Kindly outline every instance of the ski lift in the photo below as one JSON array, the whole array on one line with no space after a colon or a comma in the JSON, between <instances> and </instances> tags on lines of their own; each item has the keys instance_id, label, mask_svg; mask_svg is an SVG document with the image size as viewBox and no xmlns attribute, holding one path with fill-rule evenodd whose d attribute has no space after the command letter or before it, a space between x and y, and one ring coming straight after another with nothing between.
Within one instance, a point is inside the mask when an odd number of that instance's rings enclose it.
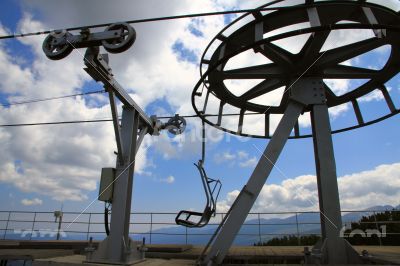
<instances>
[{"instance_id":1,"label":"ski lift","mask_svg":"<svg viewBox=\"0 0 400 266\"><path fill-rule=\"evenodd\" d=\"M213 179L208 177L204 168L205 156L205 125L202 121L202 159L198 161L198 164L194 163L200 174L204 190L206 197L206 205L203 212L198 212L186 210L183 210L179 212L175 219L176 224L181 225L186 227L195 228L203 227L208 224L210 219L215 216L216 212L216 205L217 201L222 185L220 181L216 179Z\"/></svg>"}]
</instances>

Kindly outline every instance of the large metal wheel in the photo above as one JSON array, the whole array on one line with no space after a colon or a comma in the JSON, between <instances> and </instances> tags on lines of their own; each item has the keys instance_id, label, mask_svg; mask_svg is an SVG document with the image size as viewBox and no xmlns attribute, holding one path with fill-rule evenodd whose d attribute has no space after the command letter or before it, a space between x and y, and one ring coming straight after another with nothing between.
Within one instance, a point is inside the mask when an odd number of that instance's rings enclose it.
<instances>
[{"instance_id":1,"label":"large metal wheel","mask_svg":"<svg viewBox=\"0 0 400 266\"><path fill-rule=\"evenodd\" d=\"M59 45L58 42L60 40L66 40L68 36L71 36L72 34L68 32L64 31L62 32L57 32L49 34L45 39L42 45L42 49L47 57L52 60L59 60L64 58L70 54L72 52L73 48L70 44L66 42L62 45Z\"/></svg>"},{"instance_id":2,"label":"large metal wheel","mask_svg":"<svg viewBox=\"0 0 400 266\"><path fill-rule=\"evenodd\" d=\"M117 24L112 24L105 29L105 31L120 30L121 32L121 38L118 38L110 40L103 40L102 43L103 46L108 52L113 53L119 53L123 52L127 50L132 46L136 39L136 32L133 27L126 23L115 23Z\"/></svg>"},{"instance_id":3,"label":"large metal wheel","mask_svg":"<svg viewBox=\"0 0 400 266\"><path fill-rule=\"evenodd\" d=\"M302 79L311 79L316 83L322 84L326 95L326 102L329 108L348 103L352 104L358 123L349 127L336 129L333 133L340 132L367 125L384 119L400 112L395 107L384 84L398 74L400 69L400 15L392 10L375 4L346 1L330 1L304 4L266 14L259 12L248 14L235 21L216 36L205 51L201 60L202 69L207 69L192 93L192 104L197 114L207 123L222 130L238 135L262 138L270 138L269 121L270 114L283 114L287 105L292 85ZM381 91L391 112L373 121L364 122L357 100L377 89ZM348 65L344 62L367 53L383 46L389 47L390 54L382 69L378 70ZM373 36L341 46L322 50L329 36L336 29L346 29L350 37L353 29L367 29ZM241 68L227 69L228 61L243 52L253 52L263 55L269 62L265 64ZM249 114L265 115L265 134L246 134L242 132L244 115ZM339 96L324 79L348 79L352 80L365 79L366 82ZM303 36L310 35L301 48L296 54L281 47L276 43L291 37ZM221 122L224 118L224 108L229 105L239 110L239 119L234 129L223 126ZM229 85L226 80L254 80L260 81L239 96ZM274 105L264 104L255 100L278 90L282 92L280 103ZM220 102L213 115L217 116L216 122L211 120L208 111L212 103L208 102L211 95ZM229 29L245 18L252 20L229 35ZM292 138L308 137L297 130ZM209 49L213 46L218 46L213 52ZM302 25L300 30L293 25Z\"/></svg>"}]
</instances>

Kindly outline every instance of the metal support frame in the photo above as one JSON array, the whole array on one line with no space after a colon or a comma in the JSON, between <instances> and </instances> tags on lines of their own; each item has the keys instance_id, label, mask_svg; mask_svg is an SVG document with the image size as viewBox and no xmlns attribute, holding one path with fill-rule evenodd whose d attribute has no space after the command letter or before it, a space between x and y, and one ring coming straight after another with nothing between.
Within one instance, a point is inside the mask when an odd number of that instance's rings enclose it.
<instances>
[{"instance_id":1,"label":"metal support frame","mask_svg":"<svg viewBox=\"0 0 400 266\"><path fill-rule=\"evenodd\" d=\"M298 118L303 110L311 106L312 113L315 153L318 182L318 191L320 199L321 219L323 234L323 242L313 250L315 254L320 249L320 254L324 262L328 261L340 263L359 262L357 254L346 241L340 238L340 230L342 225L335 163L326 96L323 89L323 81L316 79L302 79L297 82L290 91L290 98L284 114L278 126L247 183L243 188L228 212L228 217L220 228L208 254L202 261L202 265L221 264L235 238L263 187L293 129L295 129Z\"/></svg>"},{"instance_id":2,"label":"metal support frame","mask_svg":"<svg viewBox=\"0 0 400 266\"><path fill-rule=\"evenodd\" d=\"M311 263L326 263L335 264L360 263L362 262L358 254L345 239L340 236L342 228L342 222L336 168L329 116L327 104L312 105L311 116L315 159L317 178L322 238L313 248L311 254L312 257L307 260Z\"/></svg>"},{"instance_id":3,"label":"metal support frame","mask_svg":"<svg viewBox=\"0 0 400 266\"><path fill-rule=\"evenodd\" d=\"M153 122L118 83L113 77L111 73L111 69L108 65L108 57L105 55L100 55L98 47L87 48L85 56L86 71L97 81L102 82L109 94L111 109L118 152L116 167L116 174L113 186L112 212L110 233L108 237L101 242L97 250L90 253L87 258L87 262L101 263L124 264L131 264L143 260L143 256L137 247L141 242L133 242L129 236L130 217L134 171L136 154L143 139L146 134L153 132ZM120 125L118 116L116 100L116 96L123 104L122 120Z\"/></svg>"},{"instance_id":4,"label":"metal support frame","mask_svg":"<svg viewBox=\"0 0 400 266\"><path fill-rule=\"evenodd\" d=\"M217 264L221 264L224 258L233 242L236 235L240 229L252 207L276 162L296 122L304 107L304 105L294 101L290 102L282 119L274 135L265 150L256 167L247 183L243 188L233 204L232 208L229 212L229 216L226 221L207 255L204 260L204 265L210 265L207 263L211 262Z\"/></svg>"}]
</instances>

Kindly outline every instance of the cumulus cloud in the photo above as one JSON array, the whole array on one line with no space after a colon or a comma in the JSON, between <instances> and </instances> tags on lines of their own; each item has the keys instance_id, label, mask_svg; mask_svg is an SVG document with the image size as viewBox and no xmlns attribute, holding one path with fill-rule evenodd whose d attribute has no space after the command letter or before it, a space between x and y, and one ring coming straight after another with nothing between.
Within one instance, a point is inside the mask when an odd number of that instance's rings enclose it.
<instances>
[{"instance_id":1,"label":"cumulus cloud","mask_svg":"<svg viewBox=\"0 0 400 266\"><path fill-rule=\"evenodd\" d=\"M381 205L388 205L397 206L400 202L400 163L388 164L380 165L373 169L339 177L338 182L342 210L362 210L366 208ZM264 185L260 194L251 211L255 212L294 211L315 211L319 209L316 177L312 175L303 175L291 179L287 179L278 184ZM239 190L235 190L228 193L225 199L218 203L218 212L226 212L239 194Z\"/></svg>"},{"instance_id":2,"label":"cumulus cloud","mask_svg":"<svg viewBox=\"0 0 400 266\"><path fill-rule=\"evenodd\" d=\"M228 151L226 151L222 153L218 153L214 155L214 161L219 164L226 162L228 162L234 160L236 158L236 154L231 153Z\"/></svg>"},{"instance_id":3,"label":"cumulus cloud","mask_svg":"<svg viewBox=\"0 0 400 266\"><path fill-rule=\"evenodd\" d=\"M243 168L248 167L253 167L257 164L258 160L255 156L250 156L247 152L239 150L239 151L231 153L230 151L226 151L221 153L218 153L214 155L214 161L218 164L230 162L232 166L234 165L238 165Z\"/></svg>"},{"instance_id":4,"label":"cumulus cloud","mask_svg":"<svg viewBox=\"0 0 400 266\"><path fill-rule=\"evenodd\" d=\"M258 161L256 157L255 156L250 158L245 160L245 161L239 163L239 166L242 167L255 167Z\"/></svg>"},{"instance_id":5,"label":"cumulus cloud","mask_svg":"<svg viewBox=\"0 0 400 266\"><path fill-rule=\"evenodd\" d=\"M116 165L114 153L115 144L111 122L98 124L83 124L71 126L36 127L0 129L0 135L3 151L0 156L0 181L12 184L24 192L35 192L43 195L47 195L56 200L87 200L87 193L96 189L96 183L99 179L101 167ZM6 95L9 102L63 95L79 92L91 78L82 70L83 60L80 54L74 53L65 61L49 61L43 54L41 47L42 38L37 37L22 39L23 44L33 49L33 64L24 67L13 60L13 55L4 47L0 45L0 76L2 80L0 90ZM82 120L86 120L110 117L109 105L89 105L90 101L98 101L90 96L25 105L13 105L9 107L0 107L2 115L0 119L1 124ZM19 24L21 31L26 32L39 30L48 27L37 21L32 20L31 16L26 14ZM146 147L148 142L144 141L143 146L139 151L136 164L139 172L143 170L146 160Z\"/></svg>"},{"instance_id":6,"label":"cumulus cloud","mask_svg":"<svg viewBox=\"0 0 400 266\"><path fill-rule=\"evenodd\" d=\"M175 182L175 177L171 175L165 178L166 179L161 179L161 182L164 182L168 184L171 184Z\"/></svg>"},{"instance_id":7,"label":"cumulus cloud","mask_svg":"<svg viewBox=\"0 0 400 266\"><path fill-rule=\"evenodd\" d=\"M34 199L23 199L21 200L21 204L27 206L42 205L43 201L41 199L37 198L32 198Z\"/></svg>"}]
</instances>

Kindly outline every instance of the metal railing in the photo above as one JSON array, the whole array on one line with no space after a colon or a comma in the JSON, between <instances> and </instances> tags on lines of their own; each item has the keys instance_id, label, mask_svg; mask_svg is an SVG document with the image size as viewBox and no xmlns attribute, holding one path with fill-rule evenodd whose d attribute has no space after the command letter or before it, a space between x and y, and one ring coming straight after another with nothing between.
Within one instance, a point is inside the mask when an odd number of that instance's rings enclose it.
<instances>
[{"instance_id":1,"label":"metal railing","mask_svg":"<svg viewBox=\"0 0 400 266\"><path fill-rule=\"evenodd\" d=\"M63 212L63 218L56 221L54 217L54 212L1 211L0 212L0 238L5 239L36 240L42 240L57 239L57 234L61 239L76 240L89 240L90 236L96 239L101 239L105 238L104 223L104 213L94 212L89 213ZM237 235L235 242L244 245L251 245L258 242L262 242L272 238L293 235L299 240L301 236L320 235L320 227L319 212L290 212L250 213L246 221ZM130 233L135 238L145 237L148 243L191 244L205 244L213 234L216 228L223 219L225 213L218 213L205 228L197 229L182 227L175 224L174 219L177 213L165 212L136 212L131 214ZM361 222L360 224L373 224L377 232L382 232L382 225L400 224L400 221L380 221L377 217L382 211L367 210L369 211L343 211L344 225L359 221L362 216L375 216L374 222ZM385 235L400 235L399 232L385 232ZM379 244L382 245L381 237L378 236ZM400 210L390 210L394 212L400 212Z\"/></svg>"}]
</instances>

